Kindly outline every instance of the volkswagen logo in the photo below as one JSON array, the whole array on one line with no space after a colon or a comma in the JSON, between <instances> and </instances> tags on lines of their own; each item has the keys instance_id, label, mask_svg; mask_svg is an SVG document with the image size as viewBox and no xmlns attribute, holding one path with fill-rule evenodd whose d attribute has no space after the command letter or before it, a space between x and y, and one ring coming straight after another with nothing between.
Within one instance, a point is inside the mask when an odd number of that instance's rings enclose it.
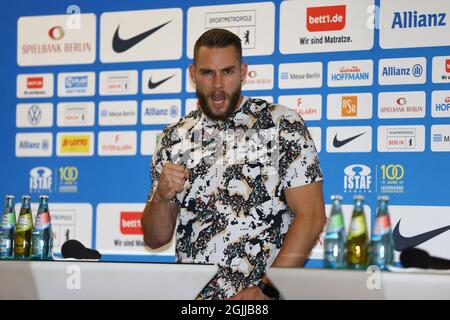
<instances>
[{"instance_id":1,"label":"volkswagen logo","mask_svg":"<svg viewBox=\"0 0 450 320\"><path fill-rule=\"evenodd\" d=\"M28 120L31 125L38 125L41 120L42 116L42 112L41 108L37 105L33 105L29 108L27 116Z\"/></svg>"}]
</instances>

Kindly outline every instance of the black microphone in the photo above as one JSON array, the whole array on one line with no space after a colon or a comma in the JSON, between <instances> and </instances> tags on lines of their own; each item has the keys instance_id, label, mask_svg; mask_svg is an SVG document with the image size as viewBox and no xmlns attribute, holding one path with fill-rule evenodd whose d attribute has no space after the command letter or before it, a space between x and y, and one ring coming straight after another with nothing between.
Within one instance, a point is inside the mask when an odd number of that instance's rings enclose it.
<instances>
[{"instance_id":1,"label":"black microphone","mask_svg":"<svg viewBox=\"0 0 450 320\"><path fill-rule=\"evenodd\" d=\"M428 268L435 269L439 269L441 270L446 269L450 269L450 260L430 256L426 251L416 248L407 248L401 252L400 257L400 261L403 267L409 268L410 267L415 268L430 269Z\"/></svg>"},{"instance_id":2,"label":"black microphone","mask_svg":"<svg viewBox=\"0 0 450 320\"><path fill-rule=\"evenodd\" d=\"M96 250L91 249L87 248L80 242L76 240L72 239L65 241L61 248L61 253L63 257L64 258L87 259L99 259L101 258L101 254Z\"/></svg>"}]
</instances>

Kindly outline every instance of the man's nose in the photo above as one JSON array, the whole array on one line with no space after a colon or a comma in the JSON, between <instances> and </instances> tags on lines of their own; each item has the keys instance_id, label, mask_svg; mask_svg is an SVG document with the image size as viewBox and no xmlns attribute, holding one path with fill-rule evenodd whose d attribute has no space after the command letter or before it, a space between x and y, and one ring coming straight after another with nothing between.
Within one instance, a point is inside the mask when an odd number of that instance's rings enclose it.
<instances>
[{"instance_id":1,"label":"man's nose","mask_svg":"<svg viewBox=\"0 0 450 320\"><path fill-rule=\"evenodd\" d=\"M221 74L220 73L214 76L213 85L215 89L223 89L224 85L223 82L223 78Z\"/></svg>"}]
</instances>

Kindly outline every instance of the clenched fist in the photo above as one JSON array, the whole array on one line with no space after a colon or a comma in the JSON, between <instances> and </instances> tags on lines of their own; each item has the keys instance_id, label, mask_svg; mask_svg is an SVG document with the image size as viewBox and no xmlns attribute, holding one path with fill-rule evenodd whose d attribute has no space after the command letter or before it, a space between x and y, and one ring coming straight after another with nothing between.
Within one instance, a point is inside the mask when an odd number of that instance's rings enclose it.
<instances>
[{"instance_id":1,"label":"clenched fist","mask_svg":"<svg viewBox=\"0 0 450 320\"><path fill-rule=\"evenodd\" d=\"M155 194L156 200L163 201L168 201L172 199L179 192L183 191L185 182L189 177L189 172L184 166L170 163L165 163L163 169L158 181L158 185L156 189Z\"/></svg>"}]
</instances>

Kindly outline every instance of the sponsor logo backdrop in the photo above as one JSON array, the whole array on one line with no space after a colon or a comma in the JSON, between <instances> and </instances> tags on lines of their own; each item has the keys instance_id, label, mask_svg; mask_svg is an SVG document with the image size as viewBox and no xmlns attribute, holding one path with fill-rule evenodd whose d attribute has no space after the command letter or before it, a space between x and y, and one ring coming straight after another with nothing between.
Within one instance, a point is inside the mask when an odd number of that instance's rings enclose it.
<instances>
[{"instance_id":1,"label":"sponsor logo backdrop","mask_svg":"<svg viewBox=\"0 0 450 320\"><path fill-rule=\"evenodd\" d=\"M316 143L325 176L324 187L328 214L330 196L337 193L344 195L344 211L348 228L354 194L365 194L366 212L371 227L376 210L376 197L382 193L391 196L392 228L397 226L399 243L410 243L419 234L450 225L449 169L450 149L450 56L449 51L450 5L447 1L403 0L241 1L225 1L113 2L102 0L73 6L68 2L22 0L23 6L8 5L0 22L3 30L3 47L10 50L0 50L2 104L0 170L2 180L1 195L14 194L18 203L22 194L31 194L35 203L41 193L49 194L54 226L56 252L65 239L74 237L106 254L106 259L132 261L174 261L174 243L156 251L144 247L140 219L150 185L150 162L162 128L197 108L195 89L187 71L192 59L195 40L203 31L217 27L226 28L240 36L249 70L243 86L243 94L281 103L298 112L305 120ZM436 255L450 258L448 250L450 232L445 231L418 245ZM323 236L321 236L307 265L321 266Z\"/></svg>"}]
</instances>

